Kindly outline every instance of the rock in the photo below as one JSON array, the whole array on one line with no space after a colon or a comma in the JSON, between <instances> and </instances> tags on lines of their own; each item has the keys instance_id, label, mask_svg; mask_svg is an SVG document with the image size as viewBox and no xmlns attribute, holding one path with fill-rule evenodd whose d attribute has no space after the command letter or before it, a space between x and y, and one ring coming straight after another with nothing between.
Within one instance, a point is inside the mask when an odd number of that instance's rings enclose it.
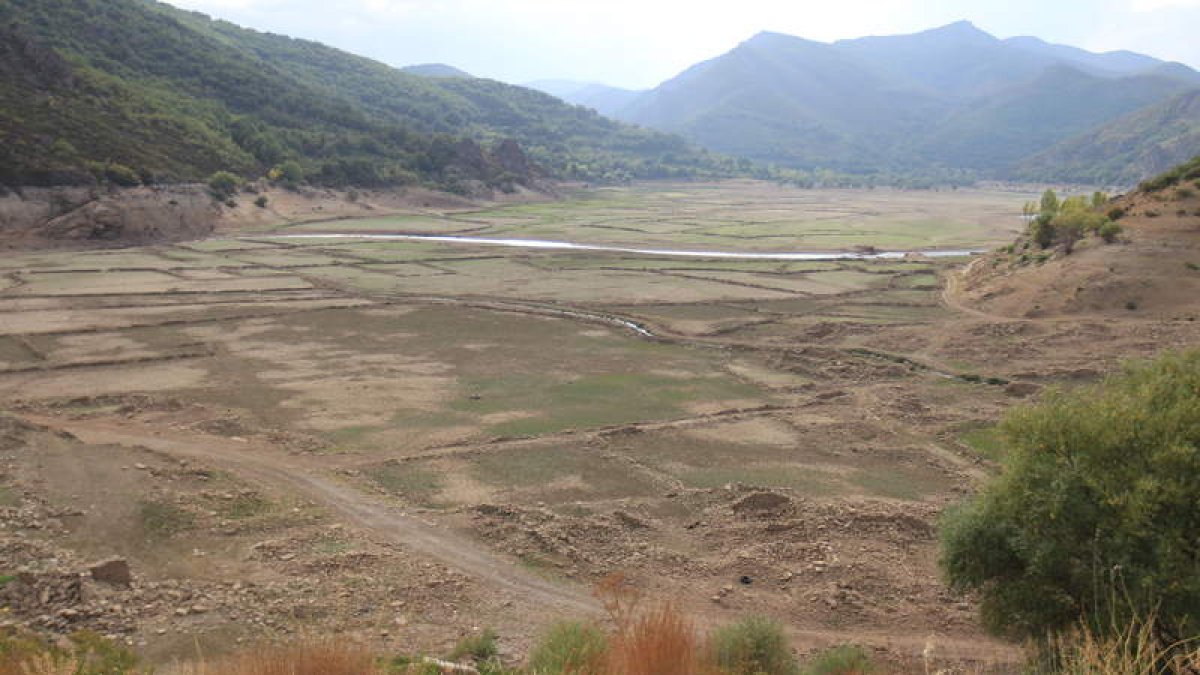
<instances>
[{"instance_id":1,"label":"rock","mask_svg":"<svg viewBox=\"0 0 1200 675\"><path fill-rule=\"evenodd\" d=\"M127 561L122 558L112 558L92 565L89 569L92 579L98 582L129 587L132 582L131 571Z\"/></svg>"}]
</instances>

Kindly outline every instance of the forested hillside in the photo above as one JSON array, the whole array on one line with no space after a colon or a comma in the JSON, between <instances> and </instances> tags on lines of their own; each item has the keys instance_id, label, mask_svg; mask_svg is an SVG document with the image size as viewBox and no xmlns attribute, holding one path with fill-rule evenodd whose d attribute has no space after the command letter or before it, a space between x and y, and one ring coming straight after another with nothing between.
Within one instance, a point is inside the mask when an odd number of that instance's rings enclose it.
<instances>
[{"instance_id":1,"label":"forested hillside","mask_svg":"<svg viewBox=\"0 0 1200 675\"><path fill-rule=\"evenodd\" d=\"M1023 161L1018 168L1018 175L1028 180L1044 180L1048 177L1056 177L1073 182L1090 183L1109 182L1131 184L1145 177L1162 172L1189 159L1200 150L1200 90L1195 90L1123 117L1094 130L1060 143Z\"/></svg>"},{"instance_id":2,"label":"forested hillside","mask_svg":"<svg viewBox=\"0 0 1200 675\"><path fill-rule=\"evenodd\" d=\"M630 127L538 92L482 79L422 77L312 42L256 32L148 0L10 0L0 6L0 181L9 184L51 184L90 181L94 175L121 182L196 180L220 169L253 176L293 159L309 180L326 184L386 185L423 181L455 189L472 180L497 185L531 181L540 174L597 180L690 175L722 175L734 166L672 135Z\"/></svg>"}]
</instances>

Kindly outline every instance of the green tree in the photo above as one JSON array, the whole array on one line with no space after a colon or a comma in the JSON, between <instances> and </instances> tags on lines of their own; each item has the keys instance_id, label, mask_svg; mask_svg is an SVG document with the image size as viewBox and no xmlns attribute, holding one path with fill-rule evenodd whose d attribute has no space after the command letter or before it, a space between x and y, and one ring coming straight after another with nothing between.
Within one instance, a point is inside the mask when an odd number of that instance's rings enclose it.
<instances>
[{"instance_id":1,"label":"green tree","mask_svg":"<svg viewBox=\"0 0 1200 675\"><path fill-rule=\"evenodd\" d=\"M1040 214L1045 217L1050 218L1057 215L1060 205L1057 193L1052 189L1046 189L1040 199Z\"/></svg>"},{"instance_id":2,"label":"green tree","mask_svg":"<svg viewBox=\"0 0 1200 675\"><path fill-rule=\"evenodd\" d=\"M1001 426L1008 448L1001 475L965 504L947 513L941 526L942 568L952 588L979 591L985 625L1001 635L1041 637L1085 618L1101 633L1123 623L1124 614L1150 615L1156 611L1165 634L1179 637L1200 630L1200 431L1200 350L1164 356L1153 362L1132 365L1101 384L1069 393L1049 392L1039 404L1012 412Z\"/></svg>"},{"instance_id":3,"label":"green tree","mask_svg":"<svg viewBox=\"0 0 1200 675\"><path fill-rule=\"evenodd\" d=\"M239 175L226 171L217 171L210 176L207 181L208 186L215 196L222 199L231 195L245 182Z\"/></svg>"}]
</instances>

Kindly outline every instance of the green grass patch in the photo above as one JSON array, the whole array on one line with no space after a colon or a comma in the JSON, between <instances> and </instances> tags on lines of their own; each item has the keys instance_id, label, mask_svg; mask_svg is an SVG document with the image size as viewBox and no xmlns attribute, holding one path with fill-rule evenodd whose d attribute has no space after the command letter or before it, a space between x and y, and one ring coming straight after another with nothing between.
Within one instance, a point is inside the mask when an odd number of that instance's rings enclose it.
<instances>
[{"instance_id":1,"label":"green grass patch","mask_svg":"<svg viewBox=\"0 0 1200 675\"><path fill-rule=\"evenodd\" d=\"M502 436L528 436L573 429L602 427L636 421L667 418L684 414L683 404L694 401L750 398L761 396L759 390L726 377L674 377L645 373L613 373L582 376L568 381L554 381L546 376L516 375L507 377L467 380L463 388L479 398L455 400L451 407L456 411L481 415L508 412L534 411L532 416L495 423L486 428L490 433Z\"/></svg>"},{"instance_id":2,"label":"green grass patch","mask_svg":"<svg viewBox=\"0 0 1200 675\"><path fill-rule=\"evenodd\" d=\"M741 467L721 467L692 469L679 472L678 477L686 486L694 488L718 488L727 484L740 483L764 487L790 488L809 496L826 496L837 494L840 480L826 471L789 465L760 465Z\"/></svg>"},{"instance_id":3,"label":"green grass patch","mask_svg":"<svg viewBox=\"0 0 1200 675\"><path fill-rule=\"evenodd\" d=\"M389 493L424 506L439 507L444 506L435 501L435 497L442 489L444 482L442 476L426 468L410 463L403 464L389 462L377 466L367 471L366 476Z\"/></svg>"},{"instance_id":4,"label":"green grass patch","mask_svg":"<svg viewBox=\"0 0 1200 675\"><path fill-rule=\"evenodd\" d=\"M920 475L900 467L885 467L887 468L866 469L857 471L849 477L851 483L873 496L910 501L920 500L938 488L937 482L930 475Z\"/></svg>"},{"instance_id":5,"label":"green grass patch","mask_svg":"<svg viewBox=\"0 0 1200 675\"><path fill-rule=\"evenodd\" d=\"M18 506L20 502L20 498L11 488L4 486L0 486L0 506L9 507L13 507Z\"/></svg>"},{"instance_id":6,"label":"green grass patch","mask_svg":"<svg viewBox=\"0 0 1200 675\"><path fill-rule=\"evenodd\" d=\"M994 461L1001 461L1007 452L1007 445L998 427L992 426L984 426L967 429L959 434L958 439L964 444L981 455Z\"/></svg>"},{"instance_id":7,"label":"green grass patch","mask_svg":"<svg viewBox=\"0 0 1200 675\"><path fill-rule=\"evenodd\" d=\"M144 501L140 504L138 515L143 532L152 537L169 537L192 529L196 526L195 517L192 513L176 505L165 502L151 501Z\"/></svg>"},{"instance_id":8,"label":"green grass patch","mask_svg":"<svg viewBox=\"0 0 1200 675\"><path fill-rule=\"evenodd\" d=\"M569 448L554 447L519 449L482 455L472 462L471 473L476 480L498 487L532 492L531 498L551 502L559 502L599 497L618 498L655 494L654 484L651 480L620 462Z\"/></svg>"},{"instance_id":9,"label":"green grass patch","mask_svg":"<svg viewBox=\"0 0 1200 675\"><path fill-rule=\"evenodd\" d=\"M216 510L222 518L237 520L245 519L263 515L271 510L271 503L260 495L248 493L237 494L233 499L223 499Z\"/></svg>"}]
</instances>

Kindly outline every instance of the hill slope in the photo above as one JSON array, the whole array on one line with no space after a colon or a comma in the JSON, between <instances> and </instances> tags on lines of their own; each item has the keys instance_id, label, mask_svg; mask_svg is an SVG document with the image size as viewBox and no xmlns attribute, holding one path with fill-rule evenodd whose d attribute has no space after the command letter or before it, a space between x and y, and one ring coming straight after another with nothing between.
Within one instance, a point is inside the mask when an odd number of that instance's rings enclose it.
<instances>
[{"instance_id":1,"label":"hill slope","mask_svg":"<svg viewBox=\"0 0 1200 675\"><path fill-rule=\"evenodd\" d=\"M1112 205L1126 213L1119 221L1124 230L1116 244L1105 245L1095 238L1077 246L1072 254L1047 253L1044 261L1021 250L1021 241L1014 250L1002 250L974 260L962 275L951 283L946 299L971 311L1002 317L1048 317L1090 315L1096 316L1137 314L1196 319L1200 314L1200 163L1199 157L1121 198Z\"/></svg>"},{"instance_id":2,"label":"hill slope","mask_svg":"<svg viewBox=\"0 0 1200 675\"><path fill-rule=\"evenodd\" d=\"M1001 41L965 21L912 35L870 37L827 44L774 33L761 33L726 54L693 67L641 96L616 114L622 119L682 134L713 149L805 169L828 168L861 172L971 169L985 176L1012 177L1014 165L1032 154L1193 88L1200 75L1184 66L1129 53L1096 54L1027 37Z\"/></svg>"},{"instance_id":3,"label":"hill slope","mask_svg":"<svg viewBox=\"0 0 1200 675\"><path fill-rule=\"evenodd\" d=\"M11 0L0 6L0 25L6 33L0 53L0 131L4 138L0 181L11 184L80 181L114 163L130 167L144 179L169 180L199 179L220 168L256 175L286 159L299 159L309 177L323 183L375 185L425 180L453 186L464 180L531 179L536 172L520 153L521 146L550 174L597 178L722 172L721 163L679 138L627 126L537 92L486 80L421 77L315 43L251 31L149 0Z\"/></svg>"},{"instance_id":4,"label":"hill slope","mask_svg":"<svg viewBox=\"0 0 1200 675\"><path fill-rule=\"evenodd\" d=\"M1072 138L1024 160L1018 167L1017 175L1028 180L1042 180L1054 176L1081 183L1110 184L1132 184L1144 177L1160 173L1186 160L1200 149L1200 88L1120 118L1097 129Z\"/></svg>"}]
</instances>

